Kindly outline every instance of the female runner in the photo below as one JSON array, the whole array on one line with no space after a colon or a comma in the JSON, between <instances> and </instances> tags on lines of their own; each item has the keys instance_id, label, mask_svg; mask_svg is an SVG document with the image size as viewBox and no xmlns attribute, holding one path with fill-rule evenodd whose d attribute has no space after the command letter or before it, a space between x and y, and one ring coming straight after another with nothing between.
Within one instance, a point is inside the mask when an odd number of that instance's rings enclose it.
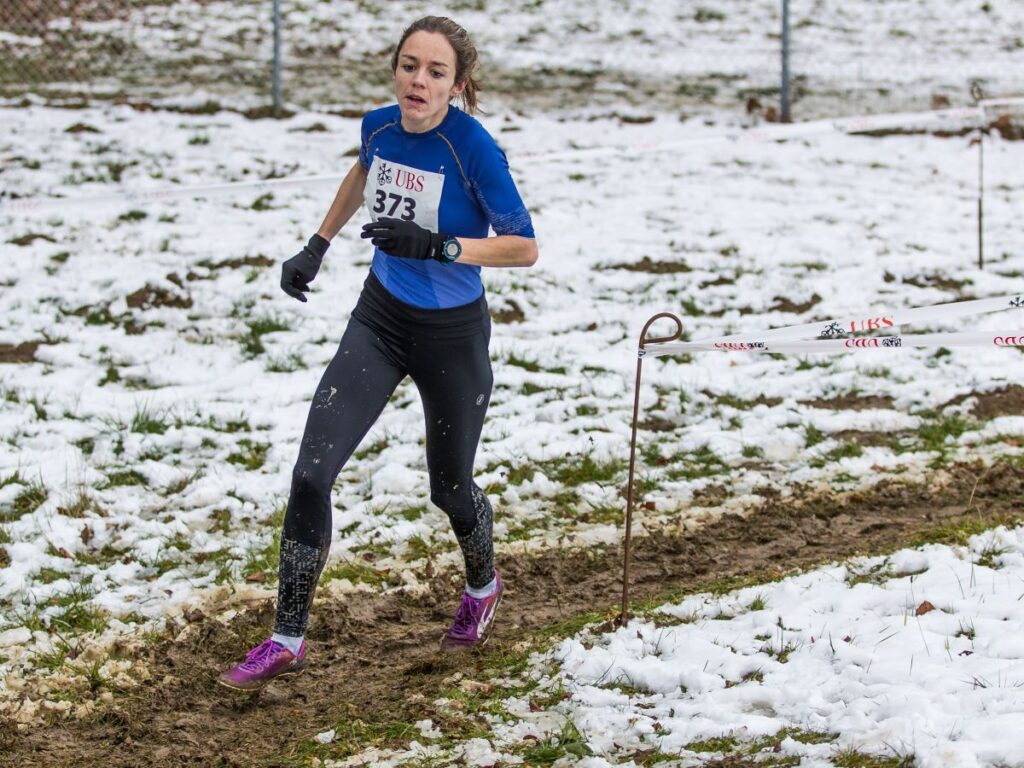
<instances>
[{"instance_id":1,"label":"female runner","mask_svg":"<svg viewBox=\"0 0 1024 768\"><path fill-rule=\"evenodd\" d=\"M360 234L374 245L372 265L337 352L324 373L313 398L294 470L281 542L278 598L274 633L219 679L222 684L237 690L256 690L275 677L300 671L308 658L304 638L315 587L328 555L332 532L331 489L338 474L381 412L398 384L409 375L418 388L425 412L427 461L431 500L448 515L465 560L466 587L452 624L441 640L442 651L464 650L486 642L503 587L494 565L491 503L473 480L473 463L493 385L488 351L490 321L480 275L480 267L529 267L539 258L531 218L510 175L506 156L472 114L477 107L476 48L463 28L448 18L427 16L405 29L391 60L397 104L371 111L362 118L360 156L343 181L321 226L300 253L283 263L281 287L302 303L332 239L365 202L371 219ZM461 96L464 111L449 103Z\"/></svg>"}]
</instances>

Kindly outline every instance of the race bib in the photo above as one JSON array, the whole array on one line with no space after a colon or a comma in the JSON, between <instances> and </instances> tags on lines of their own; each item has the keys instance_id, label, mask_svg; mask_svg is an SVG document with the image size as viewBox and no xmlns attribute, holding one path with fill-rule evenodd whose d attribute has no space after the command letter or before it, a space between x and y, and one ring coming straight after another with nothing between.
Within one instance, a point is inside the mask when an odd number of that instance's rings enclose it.
<instances>
[{"instance_id":1,"label":"race bib","mask_svg":"<svg viewBox=\"0 0 1024 768\"><path fill-rule=\"evenodd\" d=\"M425 171L383 159L375 154L368 172L364 193L364 202L373 221L384 217L412 221L432 232L438 232L438 213L444 181L444 175Z\"/></svg>"}]
</instances>

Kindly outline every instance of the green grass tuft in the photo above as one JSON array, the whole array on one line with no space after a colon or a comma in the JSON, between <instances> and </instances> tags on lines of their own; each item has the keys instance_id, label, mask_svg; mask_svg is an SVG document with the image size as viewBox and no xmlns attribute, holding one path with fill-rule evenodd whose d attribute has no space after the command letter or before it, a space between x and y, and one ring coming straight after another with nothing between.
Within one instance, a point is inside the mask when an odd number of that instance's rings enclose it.
<instances>
[{"instance_id":1,"label":"green grass tuft","mask_svg":"<svg viewBox=\"0 0 1024 768\"><path fill-rule=\"evenodd\" d=\"M730 753L738 747L738 742L735 738L723 736L689 743L683 748L689 751L698 753L715 752Z\"/></svg>"},{"instance_id":2,"label":"green grass tuft","mask_svg":"<svg viewBox=\"0 0 1024 768\"><path fill-rule=\"evenodd\" d=\"M353 583L363 583L378 587L387 581L387 574L366 564L356 561L345 561L326 568L321 578L323 583L333 580L347 579Z\"/></svg>"},{"instance_id":3,"label":"green grass tuft","mask_svg":"<svg viewBox=\"0 0 1024 768\"><path fill-rule=\"evenodd\" d=\"M129 431L144 434L154 434L161 435L165 433L170 425L167 419L166 415L160 415L151 411L146 406L140 406L133 415L129 427Z\"/></svg>"},{"instance_id":4,"label":"green grass tuft","mask_svg":"<svg viewBox=\"0 0 1024 768\"><path fill-rule=\"evenodd\" d=\"M7 513L0 513L0 521L18 519L33 512L47 500L49 493L41 481L36 481L27 484L17 495Z\"/></svg>"},{"instance_id":5,"label":"green grass tuft","mask_svg":"<svg viewBox=\"0 0 1024 768\"><path fill-rule=\"evenodd\" d=\"M240 465L248 470L253 471L260 469L265 463L269 445L261 443L255 443L247 438L243 438L238 441L239 450L231 453L227 458L228 463Z\"/></svg>"},{"instance_id":6,"label":"green grass tuft","mask_svg":"<svg viewBox=\"0 0 1024 768\"><path fill-rule=\"evenodd\" d=\"M258 356L266 351L262 341L263 336L271 333L289 330L290 326L283 320L274 315L269 314L248 319L246 323L248 333L240 339L246 356L250 358Z\"/></svg>"},{"instance_id":7,"label":"green grass tuft","mask_svg":"<svg viewBox=\"0 0 1024 768\"><path fill-rule=\"evenodd\" d=\"M142 474L135 470L128 469L113 472L107 475L107 481L101 488L106 489L117 487L141 485L145 486L148 481Z\"/></svg>"}]
</instances>

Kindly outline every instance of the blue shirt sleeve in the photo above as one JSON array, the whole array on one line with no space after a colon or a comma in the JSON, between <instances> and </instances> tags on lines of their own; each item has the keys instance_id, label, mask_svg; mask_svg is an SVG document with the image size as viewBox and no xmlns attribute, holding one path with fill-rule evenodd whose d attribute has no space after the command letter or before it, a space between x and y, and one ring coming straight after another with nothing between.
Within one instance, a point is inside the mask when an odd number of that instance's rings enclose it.
<instances>
[{"instance_id":1,"label":"blue shirt sleeve","mask_svg":"<svg viewBox=\"0 0 1024 768\"><path fill-rule=\"evenodd\" d=\"M364 115L361 121L359 156L359 161L363 169L368 171L370 167L368 141L370 132L367 123L368 114Z\"/></svg>"},{"instance_id":2,"label":"blue shirt sleeve","mask_svg":"<svg viewBox=\"0 0 1024 768\"><path fill-rule=\"evenodd\" d=\"M524 204L510 173L508 161L504 152L487 132L481 128L483 135L477 143L474 155L475 167L470 175L473 191L490 225L497 235L513 235L531 238L535 237L531 216Z\"/></svg>"}]
</instances>

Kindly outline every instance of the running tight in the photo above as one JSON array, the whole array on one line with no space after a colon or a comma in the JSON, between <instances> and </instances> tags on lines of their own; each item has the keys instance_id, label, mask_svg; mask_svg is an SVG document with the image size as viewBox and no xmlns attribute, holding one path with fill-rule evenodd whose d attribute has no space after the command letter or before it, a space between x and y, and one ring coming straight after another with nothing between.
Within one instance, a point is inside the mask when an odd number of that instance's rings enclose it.
<instances>
[{"instance_id":1,"label":"running tight","mask_svg":"<svg viewBox=\"0 0 1024 768\"><path fill-rule=\"evenodd\" d=\"M371 271L336 354L325 371L315 392L294 470L282 538L275 632L291 636L304 636L314 592L329 551L332 527L331 490L335 479L403 379L410 375L422 398L426 424L426 451L431 500L448 515L465 560L468 585L480 589L494 579L493 510L484 492L473 482L473 465L493 382L488 352L490 324L485 297L465 306L436 310L421 309L401 302L384 289Z\"/></svg>"}]
</instances>

